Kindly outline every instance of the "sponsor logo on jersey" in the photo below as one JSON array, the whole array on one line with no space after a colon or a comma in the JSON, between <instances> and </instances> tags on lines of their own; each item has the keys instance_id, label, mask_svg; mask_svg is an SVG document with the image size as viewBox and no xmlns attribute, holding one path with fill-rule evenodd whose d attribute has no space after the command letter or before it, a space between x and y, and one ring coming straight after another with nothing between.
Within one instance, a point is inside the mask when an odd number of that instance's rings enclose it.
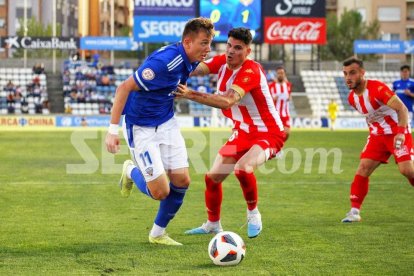
<instances>
[{"instance_id":1,"label":"sponsor logo on jersey","mask_svg":"<svg viewBox=\"0 0 414 276\"><path fill-rule=\"evenodd\" d=\"M410 154L409 153L409 151L406 145L402 146L401 148L397 149L395 149L395 156L398 158L402 156Z\"/></svg>"},{"instance_id":2,"label":"sponsor logo on jersey","mask_svg":"<svg viewBox=\"0 0 414 276\"><path fill-rule=\"evenodd\" d=\"M145 169L145 171L148 175L153 176L153 168L151 167L149 167Z\"/></svg>"},{"instance_id":3,"label":"sponsor logo on jersey","mask_svg":"<svg viewBox=\"0 0 414 276\"><path fill-rule=\"evenodd\" d=\"M249 77L244 77L242 80L242 82L247 83L251 80L250 79Z\"/></svg>"}]
</instances>

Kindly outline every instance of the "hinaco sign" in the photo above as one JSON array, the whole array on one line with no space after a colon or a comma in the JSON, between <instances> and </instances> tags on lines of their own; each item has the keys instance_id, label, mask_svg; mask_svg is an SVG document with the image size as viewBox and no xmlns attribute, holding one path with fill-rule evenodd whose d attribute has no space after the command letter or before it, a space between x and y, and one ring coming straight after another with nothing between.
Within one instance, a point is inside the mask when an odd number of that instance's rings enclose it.
<instances>
[{"instance_id":1,"label":"hinaco sign","mask_svg":"<svg viewBox=\"0 0 414 276\"><path fill-rule=\"evenodd\" d=\"M31 37L27 36L23 37L17 36L8 36L4 37L1 37L1 45L0 43L1 48L27 49L52 49L71 50L75 50L79 48L79 38L69 37Z\"/></svg>"}]
</instances>

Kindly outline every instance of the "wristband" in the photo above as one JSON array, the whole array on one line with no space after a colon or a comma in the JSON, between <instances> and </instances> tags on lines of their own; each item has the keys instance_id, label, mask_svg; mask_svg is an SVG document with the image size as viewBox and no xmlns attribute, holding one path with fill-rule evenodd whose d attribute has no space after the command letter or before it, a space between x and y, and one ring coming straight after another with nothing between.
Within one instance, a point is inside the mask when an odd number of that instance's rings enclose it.
<instances>
[{"instance_id":1,"label":"wristband","mask_svg":"<svg viewBox=\"0 0 414 276\"><path fill-rule=\"evenodd\" d=\"M109 125L108 132L109 133L113 135L119 135L119 125L117 124L112 124L112 123Z\"/></svg>"},{"instance_id":2,"label":"wristband","mask_svg":"<svg viewBox=\"0 0 414 276\"><path fill-rule=\"evenodd\" d=\"M405 134L405 131L406 127L400 126L398 126L397 133L398 134Z\"/></svg>"}]
</instances>

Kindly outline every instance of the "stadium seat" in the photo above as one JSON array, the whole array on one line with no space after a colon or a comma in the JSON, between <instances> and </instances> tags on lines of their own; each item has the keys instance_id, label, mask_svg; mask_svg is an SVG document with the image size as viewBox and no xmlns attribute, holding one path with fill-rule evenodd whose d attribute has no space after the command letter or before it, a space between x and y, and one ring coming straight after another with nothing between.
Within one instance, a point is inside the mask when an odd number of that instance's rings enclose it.
<instances>
[{"instance_id":1,"label":"stadium seat","mask_svg":"<svg viewBox=\"0 0 414 276\"><path fill-rule=\"evenodd\" d=\"M344 111L341 115L348 116L358 116L358 114L349 106L347 96L348 98L349 90L346 85L341 71L318 71L304 70L300 72L307 95L314 115L321 114L326 114L327 105L330 99L334 98L337 102L340 110ZM399 78L399 71L389 71L385 72L379 71L367 72L367 77L381 80L391 87L393 81Z\"/></svg>"}]
</instances>

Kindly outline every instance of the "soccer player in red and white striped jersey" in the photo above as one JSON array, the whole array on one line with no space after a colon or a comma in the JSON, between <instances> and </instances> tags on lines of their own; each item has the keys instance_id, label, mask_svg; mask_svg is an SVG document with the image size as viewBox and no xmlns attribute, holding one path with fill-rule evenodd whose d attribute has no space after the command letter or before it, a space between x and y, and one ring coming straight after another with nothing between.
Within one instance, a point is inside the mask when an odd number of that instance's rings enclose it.
<instances>
[{"instance_id":1,"label":"soccer player in red and white striped jersey","mask_svg":"<svg viewBox=\"0 0 414 276\"><path fill-rule=\"evenodd\" d=\"M278 67L276 70L276 78L274 82L269 83L269 89L271 94L277 111L278 111L281 118L286 136L286 141L290 133L291 121L289 109L289 102L291 99L291 93L292 85L287 79L284 67Z\"/></svg>"},{"instance_id":2,"label":"soccer player in red and white striped jersey","mask_svg":"<svg viewBox=\"0 0 414 276\"><path fill-rule=\"evenodd\" d=\"M360 209L364 199L368 192L369 177L381 163L387 163L390 156L393 155L399 169L400 173L406 177L410 183L414 186L414 169L413 164L414 156L413 152L411 131L408 121L408 110L398 97L390 90L386 84L376 80L368 80L364 78L365 72L362 60L355 58L349 58L343 62L343 71L345 80L347 85L351 90L348 99L349 103L360 113L366 118L370 133L366 144L360 156L360 162L351 186L350 192L351 210L341 222L356 222L361 220L360 213Z\"/></svg>"},{"instance_id":3,"label":"soccer player in red and white striped jersey","mask_svg":"<svg viewBox=\"0 0 414 276\"><path fill-rule=\"evenodd\" d=\"M187 231L186 234L207 234L222 231L220 220L220 212L222 200L222 183L233 170L240 183L247 205L248 238L253 238L259 235L262 229L261 217L257 207L258 197L257 184L254 170L259 166L276 155L281 149L284 143L284 135L283 126L272 100L265 75L261 66L254 61L247 58L251 51L250 45L252 40L250 30L243 28L236 28L229 31L226 51L225 55L220 55L201 63L194 72L200 75L210 74L218 74L217 93L213 94L200 93L189 89L183 85L179 85L176 94L197 102L221 109L224 116L229 118L234 122L233 133L226 143L221 148L212 167L205 177L206 186L205 199L208 216L208 221L201 226Z\"/></svg>"}]
</instances>

